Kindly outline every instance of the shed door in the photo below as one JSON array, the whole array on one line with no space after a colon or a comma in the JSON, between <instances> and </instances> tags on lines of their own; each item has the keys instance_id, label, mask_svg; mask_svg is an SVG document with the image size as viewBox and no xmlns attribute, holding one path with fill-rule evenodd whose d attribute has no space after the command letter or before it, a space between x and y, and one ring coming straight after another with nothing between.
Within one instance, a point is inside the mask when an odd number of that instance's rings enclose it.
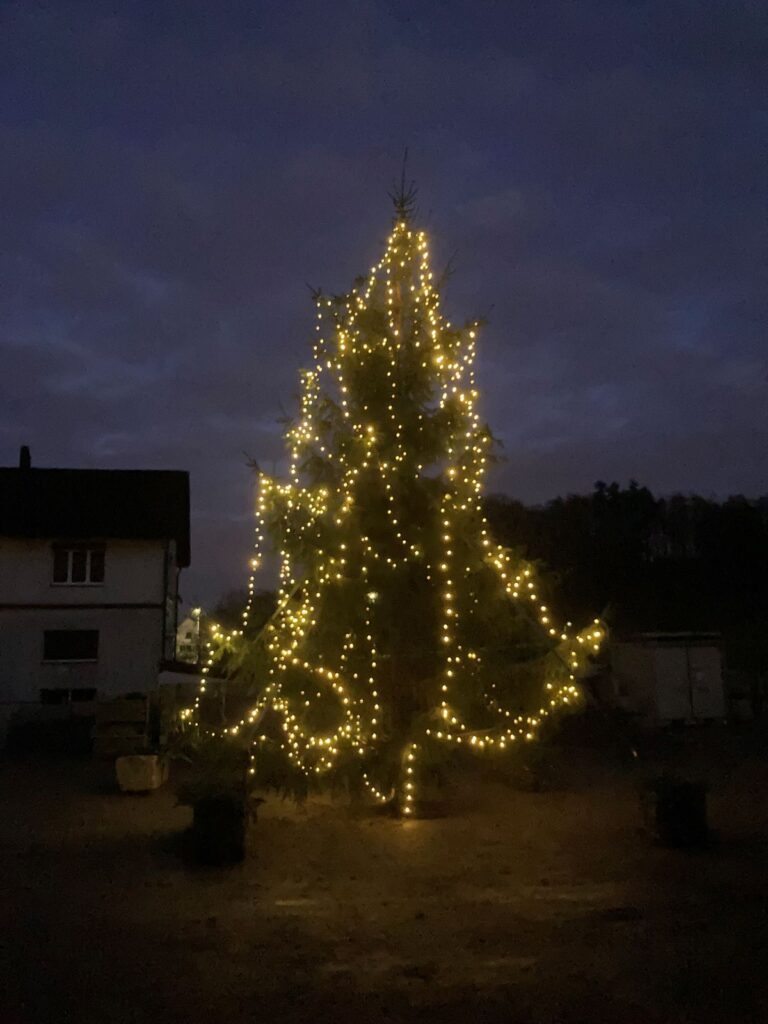
<instances>
[{"instance_id":1,"label":"shed door","mask_svg":"<svg viewBox=\"0 0 768 1024\"><path fill-rule=\"evenodd\" d=\"M688 652L694 717L704 719L721 718L725 716L725 710L720 653L716 647L690 647Z\"/></svg>"},{"instance_id":2,"label":"shed door","mask_svg":"<svg viewBox=\"0 0 768 1024\"><path fill-rule=\"evenodd\" d=\"M687 720L693 718L688 671L688 661L685 647L657 647L654 651L654 660L656 683L656 700L659 718L664 721Z\"/></svg>"}]
</instances>

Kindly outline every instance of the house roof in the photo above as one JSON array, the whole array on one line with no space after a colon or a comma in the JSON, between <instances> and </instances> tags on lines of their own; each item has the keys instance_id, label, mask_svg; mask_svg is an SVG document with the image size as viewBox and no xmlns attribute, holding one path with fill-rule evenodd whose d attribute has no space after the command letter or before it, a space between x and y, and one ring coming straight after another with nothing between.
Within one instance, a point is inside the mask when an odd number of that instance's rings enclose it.
<instances>
[{"instance_id":1,"label":"house roof","mask_svg":"<svg viewBox=\"0 0 768 1024\"><path fill-rule=\"evenodd\" d=\"M34 468L22 465L14 468L0 468L0 536L72 540L111 539L176 540L178 564L186 567L190 561L189 473L182 471L63 469Z\"/></svg>"}]
</instances>

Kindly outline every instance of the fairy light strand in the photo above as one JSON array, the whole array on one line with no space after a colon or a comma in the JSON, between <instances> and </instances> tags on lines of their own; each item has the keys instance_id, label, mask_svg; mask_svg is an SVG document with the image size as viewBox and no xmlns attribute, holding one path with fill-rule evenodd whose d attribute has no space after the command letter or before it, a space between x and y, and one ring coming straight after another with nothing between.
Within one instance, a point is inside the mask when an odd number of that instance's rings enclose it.
<instances>
[{"instance_id":1,"label":"fairy light strand","mask_svg":"<svg viewBox=\"0 0 768 1024\"><path fill-rule=\"evenodd\" d=\"M282 735L278 743L291 764L308 777L329 774L346 755L360 758L362 785L378 803L395 802L406 817L417 813L419 764L426 743L434 741L500 751L535 739L548 716L579 698L578 679L605 639L605 629L598 620L577 634L558 624L542 597L534 568L493 542L481 503L490 438L479 416L474 369L478 323L457 329L442 316L425 234L401 219L394 225L383 256L364 281L341 300L318 295L313 368L302 373L299 420L285 433L290 457L287 483L259 472L255 515L254 546L242 628L228 633L216 627L208 644L198 694L186 718L197 715L219 644L243 637L252 610L256 579L268 531L279 538L280 569L276 611L260 635L268 657L268 678L258 699L228 731L255 728L267 707L278 713ZM387 693L382 667L388 656L379 609L391 579L417 565L437 598L439 631L435 639L441 670L429 726L414 727L404 746L397 780L379 780L378 754L388 738ZM498 596L523 612L552 643L552 668L543 680L540 706L525 714L502 704L493 681L486 692L488 713L498 724L475 728L462 711L462 695L469 675L483 672L483 657L463 640L478 601L466 582L479 567L484 571L493 574ZM431 470L442 489L435 531L417 528L404 511L408 489L422 485L429 471L419 460L420 445L440 414L445 424L443 453ZM357 595L358 622L345 632L334 659L320 640L322 618L347 591ZM355 527L372 501L381 503L388 527L384 537ZM335 708L335 725L321 727L317 723L329 706ZM417 378L428 397L415 400L408 389ZM371 330L371 317L383 310L384 328ZM252 760L266 738L253 734ZM328 475L329 483L318 483L318 466Z\"/></svg>"}]
</instances>

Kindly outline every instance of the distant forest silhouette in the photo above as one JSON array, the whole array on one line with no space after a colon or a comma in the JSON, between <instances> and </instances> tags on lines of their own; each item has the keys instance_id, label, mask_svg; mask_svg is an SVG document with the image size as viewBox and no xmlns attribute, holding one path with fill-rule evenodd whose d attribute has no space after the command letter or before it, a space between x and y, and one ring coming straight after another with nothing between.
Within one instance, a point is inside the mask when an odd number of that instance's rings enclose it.
<instances>
[{"instance_id":1,"label":"distant forest silhouette","mask_svg":"<svg viewBox=\"0 0 768 1024\"><path fill-rule=\"evenodd\" d=\"M541 506L527 506L505 495L491 495L486 501L486 512L496 540L537 561L552 574L552 604L576 622L589 612L606 614L613 631L620 634L643 631L717 631L723 635L729 668L752 673L768 672L768 496L753 500L737 495L721 502L687 494L656 499L649 489L633 481L624 489L617 483L596 482L593 494L561 496Z\"/></svg>"},{"instance_id":2,"label":"distant forest silhouette","mask_svg":"<svg viewBox=\"0 0 768 1024\"><path fill-rule=\"evenodd\" d=\"M548 578L549 599L558 613L579 623L591 615L604 615L616 637L642 631L714 631L722 634L728 669L754 676L768 676L768 496L753 500L737 495L720 502L691 494L657 498L646 488L633 481L624 489L617 483L596 482L593 494L558 497L541 506L528 506L501 493L487 497L485 506L495 539L541 565ZM215 620L232 627L239 626L246 592L236 591L224 596L212 613ZM262 591L256 594L248 631L257 631L274 610L274 594Z\"/></svg>"}]
</instances>

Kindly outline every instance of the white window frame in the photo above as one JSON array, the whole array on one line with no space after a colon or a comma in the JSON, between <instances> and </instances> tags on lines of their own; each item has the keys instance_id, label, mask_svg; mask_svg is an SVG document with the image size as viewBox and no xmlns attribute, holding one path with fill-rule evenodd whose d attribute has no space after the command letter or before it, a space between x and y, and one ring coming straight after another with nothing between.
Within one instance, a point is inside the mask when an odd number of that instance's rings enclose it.
<instances>
[{"instance_id":1,"label":"white window frame","mask_svg":"<svg viewBox=\"0 0 768 1024\"><path fill-rule=\"evenodd\" d=\"M58 581L53 578L50 585L64 587L99 587L104 585L104 579L98 580L91 580L91 568L92 554L97 551L101 554L104 560L104 576L106 571L105 549L101 546L73 545L69 547L65 544L56 544L53 549L53 559L52 576L55 572L55 560L57 553L66 552L67 558L67 579ZM73 557L75 552L84 552L86 556L86 564L85 579L81 581L72 580Z\"/></svg>"}]
</instances>

